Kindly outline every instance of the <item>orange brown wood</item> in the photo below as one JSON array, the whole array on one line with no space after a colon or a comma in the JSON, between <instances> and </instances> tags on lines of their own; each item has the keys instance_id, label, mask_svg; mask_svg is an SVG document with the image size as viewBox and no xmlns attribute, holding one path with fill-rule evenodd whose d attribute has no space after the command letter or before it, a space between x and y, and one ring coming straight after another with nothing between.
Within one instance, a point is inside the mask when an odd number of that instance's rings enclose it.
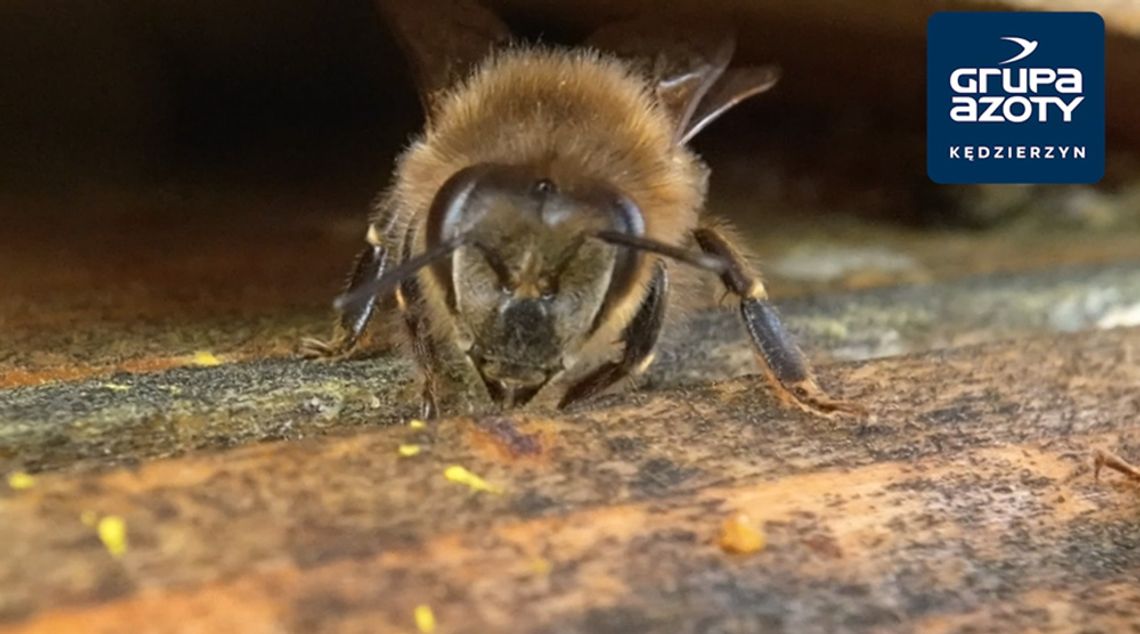
<instances>
[{"instance_id":1,"label":"orange brown wood","mask_svg":"<svg viewBox=\"0 0 1140 634\"><path fill-rule=\"evenodd\" d=\"M0 552L0 631L413 631L413 608L431 605L441 632L532 631L753 631L757 628L940 631L1100 628L1117 631L1140 619L1135 580L1140 571L1140 488L1123 480L1094 482L1091 467L1095 447L1133 453L1140 445L1140 328L937 352L822 369L825 385L872 408L873 419L822 422L776 406L757 378L612 399L602 408L554 418L521 415L441 421L419 430L399 424L347 436L265 444L223 453L151 462L134 469L39 475L31 488L0 493L0 520L8 547ZM762 530L766 545L750 555L728 554L716 543L724 520L743 511ZM120 559L111 556L83 516L121 516L126 522L129 548ZM503 492L479 492L443 477L458 464ZM412 442L424 449L415 457L399 457L396 447Z\"/></svg>"}]
</instances>

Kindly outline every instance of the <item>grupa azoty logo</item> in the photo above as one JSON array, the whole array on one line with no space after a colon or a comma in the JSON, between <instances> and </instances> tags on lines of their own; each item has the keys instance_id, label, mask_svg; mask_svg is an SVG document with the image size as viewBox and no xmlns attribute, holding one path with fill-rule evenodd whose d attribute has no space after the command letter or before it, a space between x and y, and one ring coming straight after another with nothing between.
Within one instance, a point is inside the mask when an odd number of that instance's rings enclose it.
<instances>
[{"instance_id":1,"label":"grupa azoty logo","mask_svg":"<svg viewBox=\"0 0 1140 634\"><path fill-rule=\"evenodd\" d=\"M1082 72L1075 68L1055 68L1011 65L1026 59L1036 52L1039 42L1020 37L1006 36L999 38L1021 47L1017 54L989 68L958 67L949 77L953 95L950 116L953 121L961 123L1022 123L1032 120L1044 123L1056 115L1064 122L1071 122L1076 108L1084 101Z\"/></svg>"},{"instance_id":2,"label":"grupa azoty logo","mask_svg":"<svg viewBox=\"0 0 1140 634\"><path fill-rule=\"evenodd\" d=\"M991 183L1095 183L1103 177L1105 150L1105 99L1104 20L1093 12L991 12L940 12L932 14L927 25L927 173L934 182L950 184Z\"/></svg>"}]
</instances>

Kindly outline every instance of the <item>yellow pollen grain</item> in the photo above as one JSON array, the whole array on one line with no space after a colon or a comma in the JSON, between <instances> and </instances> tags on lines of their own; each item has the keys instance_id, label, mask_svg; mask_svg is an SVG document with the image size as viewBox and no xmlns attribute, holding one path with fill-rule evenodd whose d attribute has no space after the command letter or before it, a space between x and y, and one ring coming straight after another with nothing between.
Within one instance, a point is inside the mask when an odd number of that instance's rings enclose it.
<instances>
[{"instance_id":1,"label":"yellow pollen grain","mask_svg":"<svg viewBox=\"0 0 1140 634\"><path fill-rule=\"evenodd\" d=\"M718 544L724 551L739 554L750 554L762 550L766 544L765 536L750 520L744 513L737 513L726 520L722 526L718 540Z\"/></svg>"},{"instance_id":2,"label":"yellow pollen grain","mask_svg":"<svg viewBox=\"0 0 1140 634\"><path fill-rule=\"evenodd\" d=\"M408 422L408 426L409 428L418 430L426 428L426 423L422 420L414 419Z\"/></svg>"},{"instance_id":3,"label":"yellow pollen grain","mask_svg":"<svg viewBox=\"0 0 1140 634\"><path fill-rule=\"evenodd\" d=\"M423 447L413 444L401 444L398 448L398 454L402 457L412 457L421 453Z\"/></svg>"},{"instance_id":4,"label":"yellow pollen grain","mask_svg":"<svg viewBox=\"0 0 1140 634\"><path fill-rule=\"evenodd\" d=\"M8 486L14 490L26 490L32 488L35 484L35 478L32 476L24 472L12 472L7 478Z\"/></svg>"},{"instance_id":5,"label":"yellow pollen grain","mask_svg":"<svg viewBox=\"0 0 1140 634\"><path fill-rule=\"evenodd\" d=\"M121 517L110 515L98 520L97 529L98 536L112 557L119 558L127 552L127 540L126 523Z\"/></svg>"},{"instance_id":6,"label":"yellow pollen grain","mask_svg":"<svg viewBox=\"0 0 1140 634\"><path fill-rule=\"evenodd\" d=\"M193 356L191 361L193 365L204 367L210 367L220 365L221 363L220 359L212 353L207 351L196 351Z\"/></svg>"},{"instance_id":7,"label":"yellow pollen grain","mask_svg":"<svg viewBox=\"0 0 1140 634\"><path fill-rule=\"evenodd\" d=\"M552 569L552 564L548 559L541 557L536 557L529 561L529 567L532 572L539 575L546 575L550 573Z\"/></svg>"},{"instance_id":8,"label":"yellow pollen grain","mask_svg":"<svg viewBox=\"0 0 1140 634\"><path fill-rule=\"evenodd\" d=\"M446 468L444 475L447 480L457 483L465 485L474 490L497 494L502 492L501 487L490 484L478 476L472 473L462 466L457 465L453 465Z\"/></svg>"},{"instance_id":9,"label":"yellow pollen grain","mask_svg":"<svg viewBox=\"0 0 1140 634\"><path fill-rule=\"evenodd\" d=\"M436 621L432 608L424 603L415 607L413 615L417 629L423 634L431 634L435 632L436 628Z\"/></svg>"}]
</instances>

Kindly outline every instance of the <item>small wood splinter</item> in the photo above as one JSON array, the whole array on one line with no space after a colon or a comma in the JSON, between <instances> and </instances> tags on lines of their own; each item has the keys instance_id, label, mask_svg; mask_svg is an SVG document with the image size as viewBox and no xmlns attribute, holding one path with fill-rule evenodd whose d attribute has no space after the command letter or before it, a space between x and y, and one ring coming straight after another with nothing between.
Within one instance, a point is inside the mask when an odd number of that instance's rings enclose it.
<instances>
[{"instance_id":1,"label":"small wood splinter","mask_svg":"<svg viewBox=\"0 0 1140 634\"><path fill-rule=\"evenodd\" d=\"M1131 480L1140 482L1140 470L1123 459L1109 452L1098 449L1095 454L1094 463L1094 479L1099 480L1100 472L1103 467L1107 467L1118 472L1123 474Z\"/></svg>"}]
</instances>

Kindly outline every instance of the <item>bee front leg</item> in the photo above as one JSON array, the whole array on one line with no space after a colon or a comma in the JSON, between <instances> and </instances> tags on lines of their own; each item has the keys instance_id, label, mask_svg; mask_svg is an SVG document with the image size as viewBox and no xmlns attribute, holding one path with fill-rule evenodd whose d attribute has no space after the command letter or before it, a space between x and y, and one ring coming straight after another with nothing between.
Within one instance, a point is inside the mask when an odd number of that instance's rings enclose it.
<instances>
[{"instance_id":1,"label":"bee front leg","mask_svg":"<svg viewBox=\"0 0 1140 634\"><path fill-rule=\"evenodd\" d=\"M812 413L827 415L840 413L863 414L866 410L858 404L831 399L820 387L806 358L783 326L775 309L768 300L766 291L759 277L751 272L745 259L720 230L710 227L702 227L694 231L694 238L704 252L721 257L729 265L720 278L728 290L740 298L741 315L754 345L764 363L764 373L782 399Z\"/></svg>"},{"instance_id":2,"label":"bee front leg","mask_svg":"<svg viewBox=\"0 0 1140 634\"><path fill-rule=\"evenodd\" d=\"M403 315L417 365L420 369L423 381L421 394L422 400L421 418L431 419L439 416L439 383L435 369L440 366L438 352L430 334L430 324L423 313L422 298L417 279L413 277L402 282L397 292L397 303Z\"/></svg>"},{"instance_id":3,"label":"bee front leg","mask_svg":"<svg viewBox=\"0 0 1140 634\"><path fill-rule=\"evenodd\" d=\"M341 356L351 351L364 331L375 311L378 299L374 296L369 296L351 303L339 311L334 329L334 334L330 339L304 338L301 343L301 352L303 356L314 358ZM345 293L349 293L383 276L388 264L388 250L381 245L371 244L364 249L358 255L346 285Z\"/></svg>"},{"instance_id":4,"label":"bee front leg","mask_svg":"<svg viewBox=\"0 0 1140 634\"><path fill-rule=\"evenodd\" d=\"M653 360L653 351L661 331L667 302L668 276L664 263L658 262L648 293L633 319L623 330L621 338L625 345L621 359L602 365L571 386L560 400L559 410L573 402L587 398L601 392L626 377L644 371Z\"/></svg>"}]
</instances>

